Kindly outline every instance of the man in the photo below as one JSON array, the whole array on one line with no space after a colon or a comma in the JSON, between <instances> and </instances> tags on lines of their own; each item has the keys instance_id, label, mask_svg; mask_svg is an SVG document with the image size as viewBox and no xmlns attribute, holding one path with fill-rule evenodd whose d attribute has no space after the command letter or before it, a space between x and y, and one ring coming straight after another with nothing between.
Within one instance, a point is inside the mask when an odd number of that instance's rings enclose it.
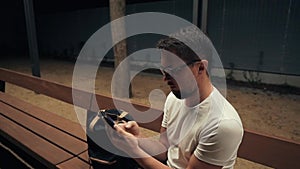
<instances>
[{"instance_id":1,"label":"man","mask_svg":"<svg viewBox=\"0 0 300 169\"><path fill-rule=\"evenodd\" d=\"M210 42L203 33L198 31L193 26L182 30L178 33L160 41L157 46L161 51L161 71L164 77L164 81L169 85L171 91L166 100L164 110L164 114L160 132L161 134L159 141L150 143L142 139L138 139L140 135L139 129L137 123L132 121L126 124L115 125L115 128L119 135L125 136L123 140L113 139L116 146L135 159L139 165L146 169L180 168L215 169L225 168L232 169L237 155L237 151L242 139L243 133L243 129L242 124L237 112L232 106L211 83L208 68L210 58L212 53L209 46ZM154 154L163 149L167 149L165 153ZM167 166L162 162L167 161Z\"/></svg>"}]
</instances>

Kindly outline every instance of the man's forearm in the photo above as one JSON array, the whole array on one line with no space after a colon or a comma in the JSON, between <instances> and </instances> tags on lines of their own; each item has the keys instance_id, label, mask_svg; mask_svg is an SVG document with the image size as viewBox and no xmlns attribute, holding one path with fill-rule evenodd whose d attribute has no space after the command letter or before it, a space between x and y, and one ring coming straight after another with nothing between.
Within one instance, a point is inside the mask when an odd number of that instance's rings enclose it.
<instances>
[{"instance_id":1,"label":"man's forearm","mask_svg":"<svg viewBox=\"0 0 300 169\"><path fill-rule=\"evenodd\" d=\"M163 169L170 169L169 167L156 159L155 158L150 156L140 148L135 152L138 154L135 154L141 157L142 158L134 158L135 160L142 168L147 169L158 169L156 168Z\"/></svg>"},{"instance_id":2,"label":"man's forearm","mask_svg":"<svg viewBox=\"0 0 300 169\"><path fill-rule=\"evenodd\" d=\"M167 148L159 141L154 139L148 138L140 138L138 139L139 143L139 147L143 150L148 154L151 156L152 156L158 160L163 162L166 161L167 157Z\"/></svg>"}]
</instances>

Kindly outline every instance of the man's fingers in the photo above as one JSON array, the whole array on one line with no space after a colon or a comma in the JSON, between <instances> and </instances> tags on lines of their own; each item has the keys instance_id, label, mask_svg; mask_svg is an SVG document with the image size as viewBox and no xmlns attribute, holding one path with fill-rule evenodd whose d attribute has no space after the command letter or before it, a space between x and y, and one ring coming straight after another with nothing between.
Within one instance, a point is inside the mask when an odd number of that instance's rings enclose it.
<instances>
[{"instance_id":1,"label":"man's fingers","mask_svg":"<svg viewBox=\"0 0 300 169\"><path fill-rule=\"evenodd\" d=\"M115 124L114 127L117 132L119 132L123 129L117 124Z\"/></svg>"},{"instance_id":2,"label":"man's fingers","mask_svg":"<svg viewBox=\"0 0 300 169\"><path fill-rule=\"evenodd\" d=\"M131 121L127 122L128 123L124 126L128 129L131 128L133 125L132 121Z\"/></svg>"},{"instance_id":3,"label":"man's fingers","mask_svg":"<svg viewBox=\"0 0 300 169\"><path fill-rule=\"evenodd\" d=\"M121 134L122 135L128 136L130 134L123 129L123 128L116 124L117 125L114 125L115 130L116 128L117 133Z\"/></svg>"}]
</instances>

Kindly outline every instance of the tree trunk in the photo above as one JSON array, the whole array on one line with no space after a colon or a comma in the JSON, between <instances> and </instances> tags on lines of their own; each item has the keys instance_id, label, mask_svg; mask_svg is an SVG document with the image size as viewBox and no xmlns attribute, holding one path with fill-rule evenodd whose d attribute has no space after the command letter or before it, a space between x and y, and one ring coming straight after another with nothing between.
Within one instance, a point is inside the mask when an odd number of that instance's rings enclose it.
<instances>
[{"instance_id":1,"label":"tree trunk","mask_svg":"<svg viewBox=\"0 0 300 169\"><path fill-rule=\"evenodd\" d=\"M124 39L115 45L113 49L114 53L115 60L114 61L114 67L117 68L121 62L125 59L126 59L127 55L126 34L125 25L124 20L121 20L121 22L111 24L112 40L114 42L118 39ZM118 68L122 74L122 78L118 79L118 83L113 90L114 91L113 95L116 97L124 98L128 98L132 96L131 85L128 85L130 86L124 85L130 81L129 61L124 64L123 62L122 67ZM126 4L125 0L110 0L110 17L111 21L123 17L125 14Z\"/></svg>"}]
</instances>

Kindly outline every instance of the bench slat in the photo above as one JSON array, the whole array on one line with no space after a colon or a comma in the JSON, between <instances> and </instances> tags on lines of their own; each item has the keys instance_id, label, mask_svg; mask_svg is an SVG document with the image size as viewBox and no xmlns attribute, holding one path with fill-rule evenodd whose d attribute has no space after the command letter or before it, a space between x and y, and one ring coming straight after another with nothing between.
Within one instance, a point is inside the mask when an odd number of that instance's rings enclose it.
<instances>
[{"instance_id":1,"label":"bench slat","mask_svg":"<svg viewBox=\"0 0 300 169\"><path fill-rule=\"evenodd\" d=\"M56 126L58 128L63 130L69 134L81 140L86 142L86 135L81 125L77 123L70 121L68 121L68 125L65 124L66 119L53 113L47 111L36 106L34 111L31 110L33 106L24 101L2 92L0 92L0 101L2 101L16 108L25 112L29 115L47 123L52 126Z\"/></svg>"},{"instance_id":2,"label":"bench slat","mask_svg":"<svg viewBox=\"0 0 300 169\"><path fill-rule=\"evenodd\" d=\"M57 166L58 168L65 169L88 169L90 168L90 164L85 162L86 161L83 161L80 159L76 157L74 158L73 158L58 165Z\"/></svg>"},{"instance_id":3,"label":"bench slat","mask_svg":"<svg viewBox=\"0 0 300 169\"><path fill-rule=\"evenodd\" d=\"M300 144L291 141L287 141L283 139L274 137L268 136L251 131L245 130L244 137L238 152L239 157L268 166L277 168L282 169L291 169L300 168L299 158L300 156Z\"/></svg>"},{"instance_id":4,"label":"bench slat","mask_svg":"<svg viewBox=\"0 0 300 169\"><path fill-rule=\"evenodd\" d=\"M76 168L81 169L87 168L86 169L90 168L90 163L88 153L88 151L86 151L82 153L76 157L73 158L69 160L58 165L56 166L59 168L70 168L71 165L71 168L78 169Z\"/></svg>"},{"instance_id":5,"label":"bench slat","mask_svg":"<svg viewBox=\"0 0 300 169\"><path fill-rule=\"evenodd\" d=\"M77 157L84 161L88 163L89 163L89 158L88 151L86 151L82 153Z\"/></svg>"},{"instance_id":6,"label":"bench slat","mask_svg":"<svg viewBox=\"0 0 300 169\"><path fill-rule=\"evenodd\" d=\"M70 87L53 82L51 82L47 80L21 73L15 72L11 70L0 68L0 80L17 85L18 86L26 88L41 94L47 95L48 96L65 102L73 105L72 88L70 88ZM76 101L76 105L83 108L88 109L89 109L90 104L90 100L93 94L79 90L73 89L76 94L74 97L76 96L76 100L81 100L77 102Z\"/></svg>"},{"instance_id":7,"label":"bench slat","mask_svg":"<svg viewBox=\"0 0 300 169\"><path fill-rule=\"evenodd\" d=\"M75 155L79 154L84 151L87 150L87 144L84 142L59 130L40 121L36 119L25 114L21 111L19 111L10 106L0 102L1 114L12 120L28 130L29 130L42 137L48 141L53 143L65 150ZM32 107L32 111L35 111L35 107ZM65 125L70 125L66 123L65 123Z\"/></svg>"},{"instance_id":8,"label":"bench slat","mask_svg":"<svg viewBox=\"0 0 300 169\"><path fill-rule=\"evenodd\" d=\"M27 153L34 157L39 161L46 166L50 168L55 168L55 164L58 164L68 159L72 158L72 155L66 152L61 149L38 136L8 119L2 115L0 115L0 128L1 126L0 135L3 137L13 143Z\"/></svg>"}]
</instances>

